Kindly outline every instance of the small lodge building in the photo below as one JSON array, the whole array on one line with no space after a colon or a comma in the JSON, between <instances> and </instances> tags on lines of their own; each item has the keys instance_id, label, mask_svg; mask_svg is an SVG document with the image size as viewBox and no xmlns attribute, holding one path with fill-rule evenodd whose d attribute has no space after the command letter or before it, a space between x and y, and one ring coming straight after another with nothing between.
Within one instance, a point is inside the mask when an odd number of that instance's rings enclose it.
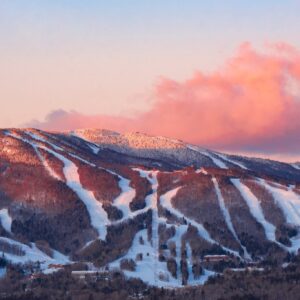
<instances>
[{"instance_id":1,"label":"small lodge building","mask_svg":"<svg viewBox=\"0 0 300 300\"><path fill-rule=\"evenodd\" d=\"M104 271L83 270L79 270L81 271L72 271L71 274L73 277L84 280L89 277L93 278L94 279L99 279L106 280L110 278L110 273L106 271L102 272Z\"/></svg>"},{"instance_id":2,"label":"small lodge building","mask_svg":"<svg viewBox=\"0 0 300 300\"><path fill-rule=\"evenodd\" d=\"M60 264L49 264L48 268L59 269L64 267L64 265Z\"/></svg>"}]
</instances>

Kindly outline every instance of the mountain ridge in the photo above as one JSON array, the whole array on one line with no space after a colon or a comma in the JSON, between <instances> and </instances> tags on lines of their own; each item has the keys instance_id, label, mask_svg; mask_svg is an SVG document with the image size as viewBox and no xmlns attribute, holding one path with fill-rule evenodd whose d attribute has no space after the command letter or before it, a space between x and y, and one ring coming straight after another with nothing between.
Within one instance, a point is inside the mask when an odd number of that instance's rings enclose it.
<instances>
[{"instance_id":1,"label":"mountain ridge","mask_svg":"<svg viewBox=\"0 0 300 300\"><path fill-rule=\"evenodd\" d=\"M214 274L222 272L222 268L238 268L253 264L281 264L287 262L291 254L296 254L300 246L300 170L287 163L224 154L163 137L154 137L139 133L120 134L109 131L84 131L56 133L32 129L0 129L0 249L6 258L15 263L24 263L30 261L41 262L42 272L52 272L50 265L82 263L97 269L122 270L127 277L139 278L152 285L170 287L201 284ZM206 260L210 257L221 260L215 263Z\"/></svg>"}]
</instances>

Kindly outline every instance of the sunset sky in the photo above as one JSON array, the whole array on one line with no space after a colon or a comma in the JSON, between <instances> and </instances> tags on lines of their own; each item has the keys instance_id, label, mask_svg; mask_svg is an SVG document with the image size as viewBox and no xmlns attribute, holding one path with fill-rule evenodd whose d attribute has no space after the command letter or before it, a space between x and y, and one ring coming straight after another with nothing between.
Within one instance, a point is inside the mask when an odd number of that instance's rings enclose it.
<instances>
[{"instance_id":1,"label":"sunset sky","mask_svg":"<svg viewBox=\"0 0 300 300\"><path fill-rule=\"evenodd\" d=\"M103 127L118 130L138 131L169 136L216 149L244 153L257 153L285 158L300 159L300 2L296 0L217 0L96 0L0 0L0 127L37 127L50 130L65 130L86 127Z\"/></svg>"}]
</instances>

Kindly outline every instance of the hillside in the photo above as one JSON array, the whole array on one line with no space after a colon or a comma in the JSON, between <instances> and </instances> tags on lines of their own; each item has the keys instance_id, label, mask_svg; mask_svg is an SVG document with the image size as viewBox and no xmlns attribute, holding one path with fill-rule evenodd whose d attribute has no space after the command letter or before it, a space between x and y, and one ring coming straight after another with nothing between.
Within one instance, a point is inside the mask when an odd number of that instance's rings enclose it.
<instances>
[{"instance_id":1,"label":"hillside","mask_svg":"<svg viewBox=\"0 0 300 300\"><path fill-rule=\"evenodd\" d=\"M164 137L154 137L139 133L121 134L107 130L82 130L60 133L47 132L34 129L2 129L0 135L0 248L5 259L15 264L20 263L36 262L43 273L50 273L66 265L81 264L83 270L109 271L122 270L127 278L138 278L153 286L162 287L178 287L203 284L209 277L222 273L224 269L242 269L249 266L258 268L264 265L280 266L290 261L291 256L297 254L300 247L300 170L298 165L268 160L224 154Z\"/></svg>"}]
</instances>

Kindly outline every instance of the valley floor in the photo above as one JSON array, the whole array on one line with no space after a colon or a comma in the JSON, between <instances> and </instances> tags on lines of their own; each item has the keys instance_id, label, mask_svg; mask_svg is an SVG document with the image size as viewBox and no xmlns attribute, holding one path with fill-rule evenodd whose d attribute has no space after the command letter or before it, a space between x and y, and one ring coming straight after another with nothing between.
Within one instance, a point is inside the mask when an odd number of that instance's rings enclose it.
<instances>
[{"instance_id":1,"label":"valley floor","mask_svg":"<svg viewBox=\"0 0 300 300\"><path fill-rule=\"evenodd\" d=\"M50 275L44 275L34 278L29 278L25 275L16 267L8 268L6 278L0 279L0 299L41 299L45 300L50 299L70 299L74 300L109 299L120 299L125 300L129 299L164 300L197 300L204 300L247 299L251 300L262 299L266 300L271 299L285 299L290 300L300 299L300 271L299 262L295 262L284 268L269 268L263 271L243 271L237 272L228 270L221 276L214 277L210 278L206 284L202 286L179 288L181 289L169 289L150 287L145 284L140 280L134 279L126 280L122 273L114 273L107 277L95 278L87 276L84 280L75 278L71 274L70 270L66 269Z\"/></svg>"}]
</instances>

